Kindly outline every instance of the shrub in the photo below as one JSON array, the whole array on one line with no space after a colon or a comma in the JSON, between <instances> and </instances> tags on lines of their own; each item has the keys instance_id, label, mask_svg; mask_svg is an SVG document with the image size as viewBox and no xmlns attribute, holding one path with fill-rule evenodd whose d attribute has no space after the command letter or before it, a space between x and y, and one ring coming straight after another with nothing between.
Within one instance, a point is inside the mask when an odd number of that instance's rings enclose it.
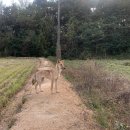
<instances>
[{"instance_id":1,"label":"shrub","mask_svg":"<svg viewBox=\"0 0 130 130\"><path fill-rule=\"evenodd\" d=\"M110 72L106 71L100 64L98 64L93 60L87 60L87 62L84 62L86 63L79 66L80 67L75 68L68 66L64 74L67 78L68 79L74 84L74 88L79 95L80 95L83 100L85 104L95 111L96 111L96 116L95 116L100 125L105 128L107 127L111 129L112 128L114 128L114 122L117 118L118 119L125 124L126 123L128 123L128 121L125 121L126 116L129 117L130 115L130 114L126 108L129 108L130 99L129 92L125 92L125 89L126 83L129 83L125 78L120 75ZM126 110L129 113L123 115L122 113L124 112L124 114Z\"/></svg>"}]
</instances>

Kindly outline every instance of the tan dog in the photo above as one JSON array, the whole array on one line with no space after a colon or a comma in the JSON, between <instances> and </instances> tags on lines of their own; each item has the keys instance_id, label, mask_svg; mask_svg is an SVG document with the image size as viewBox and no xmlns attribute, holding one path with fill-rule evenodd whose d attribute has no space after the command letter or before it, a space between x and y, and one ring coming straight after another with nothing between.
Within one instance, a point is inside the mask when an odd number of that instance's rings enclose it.
<instances>
[{"instance_id":1,"label":"tan dog","mask_svg":"<svg viewBox=\"0 0 130 130\"><path fill-rule=\"evenodd\" d=\"M39 85L40 91L42 91L41 89L41 85L43 82L45 78L50 79L51 81L51 93L53 93L53 87L55 82L55 90L57 93L57 81L58 79L61 75L62 70L65 69L64 65L64 61L62 60L57 60L57 62L55 68L49 67L39 68L37 72L36 72L34 77L32 81L32 84L36 86L35 87L36 93L38 93L37 88Z\"/></svg>"}]
</instances>

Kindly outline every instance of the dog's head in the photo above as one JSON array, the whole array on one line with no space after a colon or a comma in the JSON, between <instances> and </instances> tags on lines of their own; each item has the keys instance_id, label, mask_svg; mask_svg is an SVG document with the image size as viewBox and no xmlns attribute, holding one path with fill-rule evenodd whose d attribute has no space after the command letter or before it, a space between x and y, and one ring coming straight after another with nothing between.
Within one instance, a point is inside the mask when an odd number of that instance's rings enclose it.
<instances>
[{"instance_id":1,"label":"dog's head","mask_svg":"<svg viewBox=\"0 0 130 130\"><path fill-rule=\"evenodd\" d=\"M57 60L57 63L61 70L64 70L65 69L64 60Z\"/></svg>"}]
</instances>

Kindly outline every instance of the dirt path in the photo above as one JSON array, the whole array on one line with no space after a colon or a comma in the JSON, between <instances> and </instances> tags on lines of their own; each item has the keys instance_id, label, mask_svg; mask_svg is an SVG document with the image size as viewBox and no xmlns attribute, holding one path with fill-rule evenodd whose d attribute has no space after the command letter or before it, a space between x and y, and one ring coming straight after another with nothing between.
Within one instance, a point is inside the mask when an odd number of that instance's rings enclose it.
<instances>
[{"instance_id":1,"label":"dirt path","mask_svg":"<svg viewBox=\"0 0 130 130\"><path fill-rule=\"evenodd\" d=\"M21 112L17 114L15 118L17 119L17 120L14 126L12 126L11 130L93 130L95 129L93 124L92 123L91 119L92 113L90 110L86 110L85 114L83 111L84 106L79 97L73 92L71 88L71 84L68 82L62 77L58 80L58 89L59 93L50 94L50 80L46 79L44 83L42 85L42 90L45 92L39 92L39 94L36 94L33 87L33 89L32 94L27 96L27 102L23 105L22 110ZM45 60L41 61L44 62L44 61Z\"/></svg>"}]
</instances>

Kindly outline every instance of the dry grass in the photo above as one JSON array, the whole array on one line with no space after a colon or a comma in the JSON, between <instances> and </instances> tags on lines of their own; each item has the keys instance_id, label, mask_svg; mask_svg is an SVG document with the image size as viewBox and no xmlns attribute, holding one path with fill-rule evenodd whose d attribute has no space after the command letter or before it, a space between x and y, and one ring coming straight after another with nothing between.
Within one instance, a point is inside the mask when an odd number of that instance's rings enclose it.
<instances>
[{"instance_id":1,"label":"dry grass","mask_svg":"<svg viewBox=\"0 0 130 130\"><path fill-rule=\"evenodd\" d=\"M129 86L130 84L128 80L121 75L111 72L105 71L101 64L100 63L93 60L86 60L88 61L83 63L85 64L80 64L79 67L73 67L72 64L70 66L67 62L67 68L65 72L65 75L67 79L71 81L74 85L77 92L81 97L86 105L88 106L96 112L95 117L98 122L103 128L107 128L111 130L115 129L120 130L125 130L130 129L126 127L130 124L130 119L129 121L130 113L130 91Z\"/></svg>"}]
</instances>

